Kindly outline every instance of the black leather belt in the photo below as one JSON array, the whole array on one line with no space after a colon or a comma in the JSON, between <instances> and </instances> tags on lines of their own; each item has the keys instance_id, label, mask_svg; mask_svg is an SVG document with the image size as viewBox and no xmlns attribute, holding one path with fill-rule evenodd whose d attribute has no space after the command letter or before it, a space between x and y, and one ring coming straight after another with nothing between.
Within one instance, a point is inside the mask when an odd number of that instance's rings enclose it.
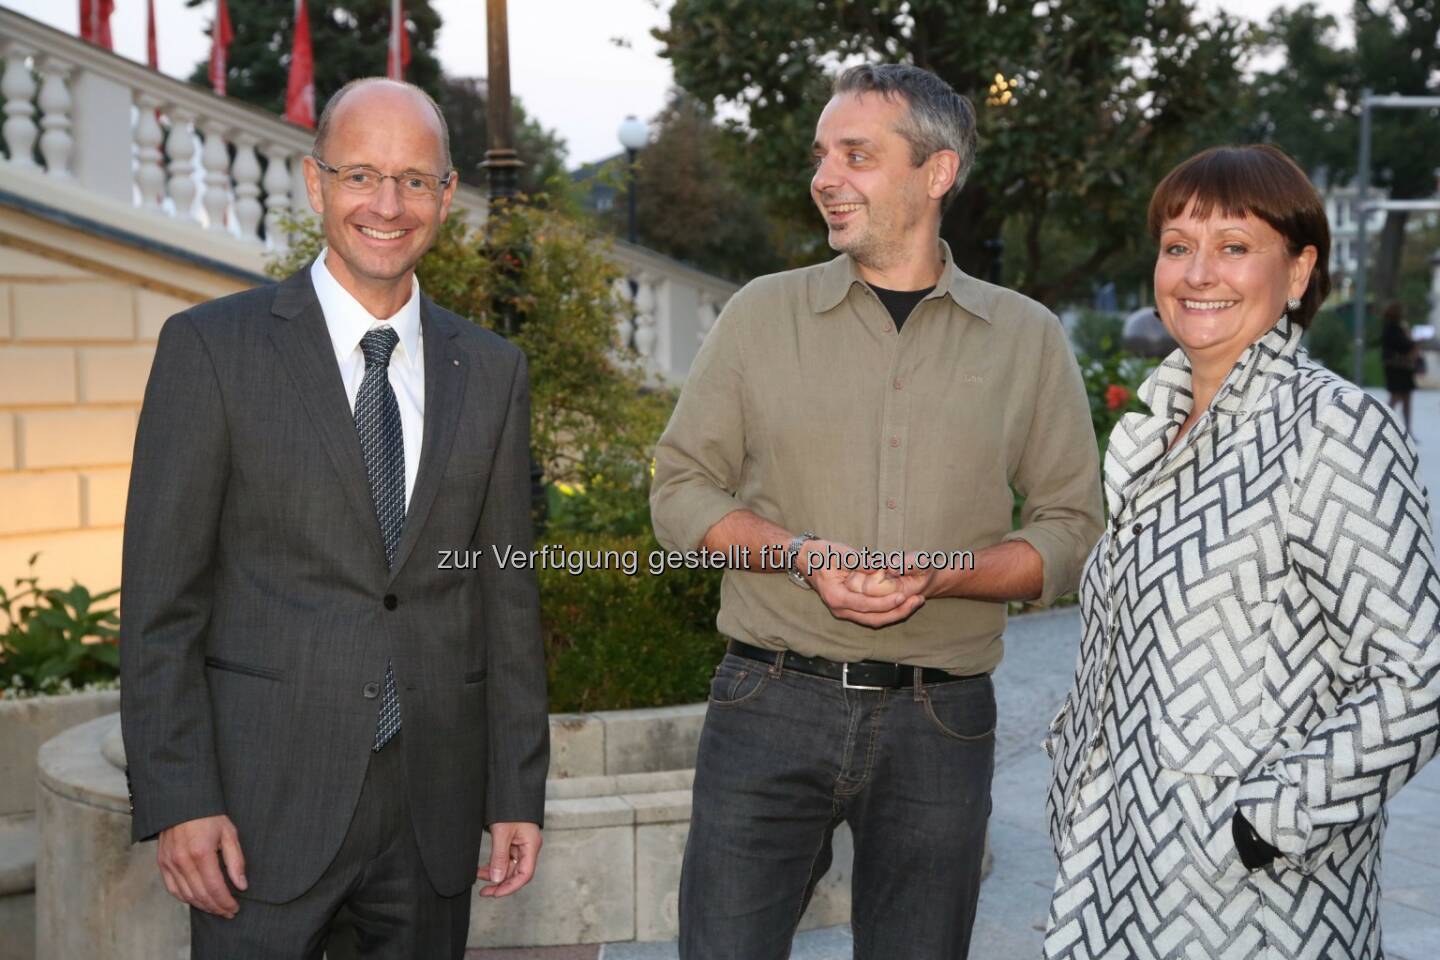
<instances>
[{"instance_id":1,"label":"black leather belt","mask_svg":"<svg viewBox=\"0 0 1440 960\"><path fill-rule=\"evenodd\" d=\"M783 669L840 681L846 689L896 689L914 687L916 666L872 660L841 663L818 657L804 657L788 651L784 653ZM731 638L727 648L728 652L737 656L773 665L781 654ZM921 667L921 684L943 683L978 678L986 674L959 675L937 668Z\"/></svg>"}]
</instances>

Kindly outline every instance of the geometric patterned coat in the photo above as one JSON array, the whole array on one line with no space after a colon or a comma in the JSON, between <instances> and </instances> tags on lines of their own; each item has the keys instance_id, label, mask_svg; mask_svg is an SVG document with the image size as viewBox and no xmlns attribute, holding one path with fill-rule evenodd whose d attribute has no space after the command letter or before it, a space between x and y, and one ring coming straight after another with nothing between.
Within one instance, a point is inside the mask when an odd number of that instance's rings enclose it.
<instances>
[{"instance_id":1,"label":"geometric patterned coat","mask_svg":"<svg viewBox=\"0 0 1440 960\"><path fill-rule=\"evenodd\" d=\"M1166 448L1191 409L1189 364L1178 349L1148 378L1139 395L1153 412L1127 414L1113 431L1103 473L1111 520L1081 575L1083 634L1075 684L1044 742L1055 763L1045 808L1059 867L1044 945L1046 958L1267 958L1271 960L1380 960L1379 863L1385 803L1436 752L1440 721L1440 598L1426 497L1413 447L1388 408L1311 360L1298 343L1303 331L1284 318L1241 356L1206 413L1168 456ZM1230 828L1237 809L1283 857L1252 873L1240 863Z\"/></svg>"}]
</instances>

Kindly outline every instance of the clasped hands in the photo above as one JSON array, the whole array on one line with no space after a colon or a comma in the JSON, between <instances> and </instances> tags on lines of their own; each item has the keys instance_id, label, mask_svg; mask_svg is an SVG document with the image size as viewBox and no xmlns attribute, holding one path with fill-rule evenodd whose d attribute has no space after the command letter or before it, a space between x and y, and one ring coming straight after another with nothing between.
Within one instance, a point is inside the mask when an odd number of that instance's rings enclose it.
<instances>
[{"instance_id":1,"label":"clasped hands","mask_svg":"<svg viewBox=\"0 0 1440 960\"><path fill-rule=\"evenodd\" d=\"M905 570L871 568L851 570L832 562L834 557L857 552L847 545L816 539L804 543L795 563L833 617L876 628L905 620L923 605L927 597L934 596L936 572L933 568L919 569L912 564L913 554L905 554Z\"/></svg>"}]
</instances>

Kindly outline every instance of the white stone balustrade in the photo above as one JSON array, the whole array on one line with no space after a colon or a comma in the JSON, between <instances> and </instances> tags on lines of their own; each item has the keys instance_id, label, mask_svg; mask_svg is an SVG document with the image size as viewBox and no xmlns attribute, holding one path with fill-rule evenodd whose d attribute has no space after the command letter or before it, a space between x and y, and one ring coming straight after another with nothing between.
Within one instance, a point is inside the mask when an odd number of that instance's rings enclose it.
<instances>
[{"instance_id":1,"label":"white stone balustrade","mask_svg":"<svg viewBox=\"0 0 1440 960\"><path fill-rule=\"evenodd\" d=\"M684 378L707 333L713 328L719 309L737 289L737 285L641 247L616 240L612 256L627 276L616 284L617 299L621 301L616 323L621 346L635 353L649 379L661 384L678 385Z\"/></svg>"},{"instance_id":2,"label":"white stone balustrade","mask_svg":"<svg viewBox=\"0 0 1440 960\"><path fill-rule=\"evenodd\" d=\"M309 212L303 160L313 148L313 134L263 110L161 74L0 6L0 87L4 120L0 127L0 202L44 207L159 247L170 249L259 276L269 256L288 243L280 224L292 213ZM611 255L625 276L616 331L621 348L638 356L653 383L679 384L735 284L642 248L616 240ZM454 210L478 226L488 205L483 190L461 185Z\"/></svg>"}]
</instances>

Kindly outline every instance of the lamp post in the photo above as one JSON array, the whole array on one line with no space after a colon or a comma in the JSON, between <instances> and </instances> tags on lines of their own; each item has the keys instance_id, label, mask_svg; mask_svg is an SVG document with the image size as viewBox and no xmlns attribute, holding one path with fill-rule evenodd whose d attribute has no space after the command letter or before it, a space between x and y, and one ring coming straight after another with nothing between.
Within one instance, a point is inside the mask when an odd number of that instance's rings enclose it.
<instances>
[{"instance_id":1,"label":"lamp post","mask_svg":"<svg viewBox=\"0 0 1440 960\"><path fill-rule=\"evenodd\" d=\"M487 0L487 148L482 165L488 173L489 196L491 200L503 200L513 196L517 189L519 169L523 166L514 147L508 52L508 24L506 0Z\"/></svg>"},{"instance_id":2,"label":"lamp post","mask_svg":"<svg viewBox=\"0 0 1440 960\"><path fill-rule=\"evenodd\" d=\"M637 243L636 187L635 164L638 151L648 144L649 130L647 125L632 114L624 119L618 130L618 137L627 154L628 214L628 241L633 244Z\"/></svg>"}]
</instances>

